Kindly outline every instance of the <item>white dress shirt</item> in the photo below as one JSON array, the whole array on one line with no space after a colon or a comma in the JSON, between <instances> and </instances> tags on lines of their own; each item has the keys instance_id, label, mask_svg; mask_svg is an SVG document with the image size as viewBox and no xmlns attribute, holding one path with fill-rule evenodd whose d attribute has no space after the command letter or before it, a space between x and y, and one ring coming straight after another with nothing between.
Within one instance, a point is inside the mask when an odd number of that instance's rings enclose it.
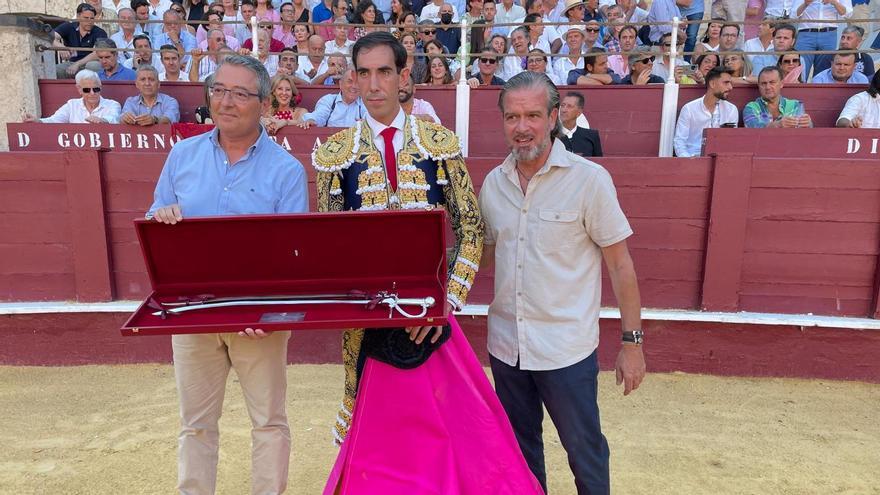
<instances>
[{"instance_id":1,"label":"white dress shirt","mask_svg":"<svg viewBox=\"0 0 880 495\"><path fill-rule=\"evenodd\" d=\"M764 10L765 15L773 16L778 18L786 16L790 17L794 17L794 8L792 8L795 0L766 0L765 11Z\"/></svg>"},{"instance_id":2,"label":"white dress shirt","mask_svg":"<svg viewBox=\"0 0 880 495\"><path fill-rule=\"evenodd\" d=\"M567 57L561 57L556 59L553 65L553 68L558 80L562 81L563 85L567 84L568 75L571 70L584 68L584 61L583 57L578 57L576 65Z\"/></svg>"},{"instance_id":3,"label":"white dress shirt","mask_svg":"<svg viewBox=\"0 0 880 495\"><path fill-rule=\"evenodd\" d=\"M820 0L815 0L806 7L801 15L797 18L802 21L809 20L834 20L850 18L853 12L851 0L839 0L839 3L844 7L845 11L841 16L833 5L824 3ZM801 22L796 25L798 30L811 29L836 28L841 29L844 27L836 24L824 23ZM800 6L805 3L804 0L793 0L791 17L795 17Z\"/></svg>"},{"instance_id":4,"label":"white dress shirt","mask_svg":"<svg viewBox=\"0 0 880 495\"><path fill-rule=\"evenodd\" d=\"M862 119L861 128L880 128L880 97L872 97L865 91L856 94L848 99L838 119L847 119L851 121L858 117Z\"/></svg>"},{"instance_id":5,"label":"white dress shirt","mask_svg":"<svg viewBox=\"0 0 880 495\"><path fill-rule=\"evenodd\" d=\"M139 25L135 25L135 27L132 38L126 42L122 29L110 36L110 39L114 41L118 49L134 49L133 43L136 36L143 33L142 29ZM134 55L134 51L120 51L118 54L119 63L123 63L127 60L131 59Z\"/></svg>"},{"instance_id":6,"label":"white dress shirt","mask_svg":"<svg viewBox=\"0 0 880 495\"><path fill-rule=\"evenodd\" d=\"M480 193L479 202L485 224L484 245L495 245L495 295L488 312L488 352L511 367L518 362L522 370L551 370L566 367L585 359L596 349L599 339L599 312L601 295L602 249L630 237L632 230L618 203L611 175L599 165L567 151L559 139L553 142L547 161L530 181L524 195L519 182L514 159L510 156L486 176Z\"/></svg>"},{"instance_id":7,"label":"white dress shirt","mask_svg":"<svg viewBox=\"0 0 880 495\"><path fill-rule=\"evenodd\" d=\"M435 123L442 124L440 119L435 110L432 104L428 101L417 98L413 98L413 105L411 113L414 115L425 115L429 116L433 119Z\"/></svg>"},{"instance_id":8,"label":"white dress shirt","mask_svg":"<svg viewBox=\"0 0 880 495\"><path fill-rule=\"evenodd\" d=\"M40 119L42 123L66 123L75 124L88 123L85 119L90 116L98 117L104 119L109 123L119 123L121 108L120 104L114 100L108 99L101 97L98 106L91 112L86 109L82 98L70 99L51 116Z\"/></svg>"},{"instance_id":9,"label":"white dress shirt","mask_svg":"<svg viewBox=\"0 0 880 495\"><path fill-rule=\"evenodd\" d=\"M560 126L561 131L567 138L571 139L573 135L577 128L591 129L588 121L584 114L580 113L577 118L575 124L576 124L574 128L570 129L567 128L563 125Z\"/></svg>"},{"instance_id":10,"label":"white dress shirt","mask_svg":"<svg viewBox=\"0 0 880 495\"><path fill-rule=\"evenodd\" d=\"M690 157L699 156L702 150L703 130L707 128L717 128L726 123L738 124L739 118L738 108L728 101L718 101L713 112L709 112L704 103L704 96L685 104L682 108L677 121L673 143L676 156L681 157Z\"/></svg>"},{"instance_id":11,"label":"white dress shirt","mask_svg":"<svg viewBox=\"0 0 880 495\"><path fill-rule=\"evenodd\" d=\"M401 107L398 113L390 125L387 126L379 122L367 113L365 119L367 124L371 129L374 145L378 150L383 162L386 167L386 179L387 177L387 164L384 163L385 157L385 146L384 139L381 135L382 131L389 127L393 127L397 130L393 136L392 143L397 154L402 150L404 143L404 134L403 130L405 123L406 115Z\"/></svg>"},{"instance_id":12,"label":"white dress shirt","mask_svg":"<svg viewBox=\"0 0 880 495\"><path fill-rule=\"evenodd\" d=\"M504 5L501 1L496 4L497 12L494 22L497 24L507 24L516 22L520 19L524 19L526 15L525 9L515 3L513 3L510 10L506 10ZM507 26L508 33L518 26Z\"/></svg>"},{"instance_id":13,"label":"white dress shirt","mask_svg":"<svg viewBox=\"0 0 880 495\"><path fill-rule=\"evenodd\" d=\"M154 52L152 55L150 64L158 70L162 70L163 65L161 62L161 57L158 53ZM127 68L134 70L138 68L132 64L134 64L135 58L133 57L124 61L122 65Z\"/></svg>"},{"instance_id":14,"label":"white dress shirt","mask_svg":"<svg viewBox=\"0 0 880 495\"><path fill-rule=\"evenodd\" d=\"M302 74L306 74L311 71L314 66L308 56L299 56L298 61L298 72L301 72ZM310 82L328 70L328 66L326 57L324 57L321 62L315 73L314 77L311 78Z\"/></svg>"},{"instance_id":15,"label":"white dress shirt","mask_svg":"<svg viewBox=\"0 0 880 495\"><path fill-rule=\"evenodd\" d=\"M125 8L130 8L130 2L124 0L120 0L119 4L114 4L113 0L102 0L102 9L110 11L118 15L118 10Z\"/></svg>"},{"instance_id":16,"label":"white dress shirt","mask_svg":"<svg viewBox=\"0 0 880 495\"><path fill-rule=\"evenodd\" d=\"M435 5L432 1L423 7L419 21L430 20L436 23L440 23L439 9L443 5ZM459 14L455 5L451 5L453 10L453 23L457 23L459 19Z\"/></svg>"},{"instance_id":17,"label":"white dress shirt","mask_svg":"<svg viewBox=\"0 0 880 495\"><path fill-rule=\"evenodd\" d=\"M335 39L325 42L325 54L328 55L336 53L342 53L340 54L350 55L351 51L354 41L347 39L342 47L338 46Z\"/></svg>"}]
</instances>

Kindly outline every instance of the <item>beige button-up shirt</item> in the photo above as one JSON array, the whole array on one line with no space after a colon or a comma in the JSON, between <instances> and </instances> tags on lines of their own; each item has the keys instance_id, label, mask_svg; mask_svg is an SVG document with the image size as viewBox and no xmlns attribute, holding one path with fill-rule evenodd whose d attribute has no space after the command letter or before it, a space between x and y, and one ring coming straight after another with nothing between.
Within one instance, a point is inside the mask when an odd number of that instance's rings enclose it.
<instances>
[{"instance_id":1,"label":"beige button-up shirt","mask_svg":"<svg viewBox=\"0 0 880 495\"><path fill-rule=\"evenodd\" d=\"M530 181L524 195L520 187L514 159L510 156L486 176L480 195L480 204L486 228L484 243L495 246L495 296L488 313L488 349L491 355L513 367L519 361L521 370L554 370L574 364L588 357L598 347L602 262L601 249L626 239L633 233L619 205L611 176L601 166L567 151L559 140L554 140L547 162Z\"/></svg>"}]
</instances>

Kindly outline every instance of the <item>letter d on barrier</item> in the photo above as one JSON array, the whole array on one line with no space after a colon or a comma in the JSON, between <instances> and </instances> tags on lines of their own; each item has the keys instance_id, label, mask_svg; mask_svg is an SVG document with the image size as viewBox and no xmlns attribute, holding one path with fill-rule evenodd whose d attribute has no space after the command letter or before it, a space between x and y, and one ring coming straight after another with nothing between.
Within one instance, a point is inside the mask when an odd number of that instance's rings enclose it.
<instances>
[{"instance_id":1,"label":"letter d on barrier","mask_svg":"<svg viewBox=\"0 0 880 495\"><path fill-rule=\"evenodd\" d=\"M853 154L859 151L860 147L860 143L859 139L855 138L849 138L847 145L847 154Z\"/></svg>"},{"instance_id":2,"label":"letter d on barrier","mask_svg":"<svg viewBox=\"0 0 880 495\"><path fill-rule=\"evenodd\" d=\"M29 146L30 142L30 138L28 134L23 132L18 132L17 135L18 140L18 144L20 148L25 148Z\"/></svg>"}]
</instances>

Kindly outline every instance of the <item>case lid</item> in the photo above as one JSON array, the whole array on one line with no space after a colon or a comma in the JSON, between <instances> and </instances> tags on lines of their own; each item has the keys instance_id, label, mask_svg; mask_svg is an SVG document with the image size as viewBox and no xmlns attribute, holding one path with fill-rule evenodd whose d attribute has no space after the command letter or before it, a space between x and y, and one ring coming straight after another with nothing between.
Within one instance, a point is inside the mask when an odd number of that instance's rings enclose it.
<instances>
[{"instance_id":1,"label":"case lid","mask_svg":"<svg viewBox=\"0 0 880 495\"><path fill-rule=\"evenodd\" d=\"M399 288L440 286L445 291L446 280L445 239L445 210L355 212L186 218L176 225L166 225L150 220L136 220L136 228L154 293L166 296L208 293L216 295L240 294L255 295L283 292L302 293L311 290L391 290L394 283Z\"/></svg>"}]
</instances>

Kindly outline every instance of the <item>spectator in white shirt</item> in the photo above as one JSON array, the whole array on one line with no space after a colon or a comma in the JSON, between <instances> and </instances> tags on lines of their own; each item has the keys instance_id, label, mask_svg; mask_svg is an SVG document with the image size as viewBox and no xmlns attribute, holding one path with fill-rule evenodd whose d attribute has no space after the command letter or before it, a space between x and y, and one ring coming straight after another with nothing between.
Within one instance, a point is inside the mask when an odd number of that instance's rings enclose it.
<instances>
[{"instance_id":1,"label":"spectator in white shirt","mask_svg":"<svg viewBox=\"0 0 880 495\"><path fill-rule=\"evenodd\" d=\"M673 143L676 156L681 157L692 157L700 155L703 141L703 130L707 128L734 127L738 125L739 113L736 107L726 99L733 87L731 71L725 68L715 67L705 76L706 84L706 94L702 97L685 104L682 108L677 121Z\"/></svg>"},{"instance_id":2,"label":"spectator in white shirt","mask_svg":"<svg viewBox=\"0 0 880 495\"><path fill-rule=\"evenodd\" d=\"M109 38L116 43L117 48L122 49L133 49L134 38L143 31L135 22L135 14L133 10L129 8L121 8L118 13L119 27L121 28ZM118 51L119 64L122 64L133 56L133 51Z\"/></svg>"},{"instance_id":3,"label":"spectator in white shirt","mask_svg":"<svg viewBox=\"0 0 880 495\"><path fill-rule=\"evenodd\" d=\"M551 47L547 40L545 39L544 34L545 27L542 18L539 14L529 14L522 20L523 24L527 29L529 37L529 50L538 49L547 54L551 53Z\"/></svg>"},{"instance_id":4,"label":"spectator in white shirt","mask_svg":"<svg viewBox=\"0 0 880 495\"><path fill-rule=\"evenodd\" d=\"M553 65L557 80L560 80L566 83L570 72L575 69L584 69L584 61L581 55L584 46L585 32L577 25L570 25L564 35L565 45L568 49L567 56L557 58Z\"/></svg>"},{"instance_id":5,"label":"spectator in white shirt","mask_svg":"<svg viewBox=\"0 0 880 495\"><path fill-rule=\"evenodd\" d=\"M162 64L158 78L159 82L172 81L170 82L189 81L186 71L181 69L181 65L179 53L174 45L163 45L160 49L160 56Z\"/></svg>"},{"instance_id":6,"label":"spectator in white shirt","mask_svg":"<svg viewBox=\"0 0 880 495\"><path fill-rule=\"evenodd\" d=\"M306 85L311 83L308 77L300 72L298 66L299 55L294 47L285 47L279 54L278 69L276 74L284 74L292 77L296 85Z\"/></svg>"},{"instance_id":7,"label":"spectator in white shirt","mask_svg":"<svg viewBox=\"0 0 880 495\"><path fill-rule=\"evenodd\" d=\"M304 57L300 55L299 66L299 70L313 81L319 75L327 72L327 63L325 57L325 43L322 37L313 34L308 39L308 56Z\"/></svg>"},{"instance_id":8,"label":"spectator in white shirt","mask_svg":"<svg viewBox=\"0 0 880 495\"><path fill-rule=\"evenodd\" d=\"M798 32L796 45L797 51L830 50L836 49L838 41L838 34L837 25L821 22L808 22L814 20L840 20L850 18L853 10L851 0L794 0L792 7L794 11L792 17L796 17L801 21L798 25ZM803 69L804 81L810 74L814 57L810 54L803 54L801 58Z\"/></svg>"},{"instance_id":9,"label":"spectator in white shirt","mask_svg":"<svg viewBox=\"0 0 880 495\"><path fill-rule=\"evenodd\" d=\"M745 41L743 49L746 52L770 52L771 54L767 55L755 54L749 53L747 56L753 68L752 75L757 76L763 66L774 65L777 57L772 54L773 50L773 40L774 30L771 16L765 15L761 23L758 27L758 36ZM757 63L761 65L761 68L756 68Z\"/></svg>"},{"instance_id":10,"label":"spectator in white shirt","mask_svg":"<svg viewBox=\"0 0 880 495\"><path fill-rule=\"evenodd\" d=\"M401 85L398 91L398 97L400 105L405 113L419 119L441 124L440 118L438 117L434 108L431 103L421 99L414 98L415 88L415 83L411 73Z\"/></svg>"},{"instance_id":11,"label":"spectator in white shirt","mask_svg":"<svg viewBox=\"0 0 880 495\"><path fill-rule=\"evenodd\" d=\"M420 17L420 21L425 21L427 20L439 24L440 20L440 16L439 11L443 4L448 3L443 0L434 0L430 3L429 3L423 7ZM458 10L454 4L451 4L453 11L453 18L452 22L458 22L459 16Z\"/></svg>"},{"instance_id":12,"label":"spectator in white shirt","mask_svg":"<svg viewBox=\"0 0 880 495\"><path fill-rule=\"evenodd\" d=\"M155 67L161 66L161 60L158 54L154 53L152 49L152 43L150 37L145 34L141 34L136 36L133 42L133 46L135 50L133 57L123 62L123 66L133 70L137 69L140 65L145 64L151 65Z\"/></svg>"},{"instance_id":13,"label":"spectator in white shirt","mask_svg":"<svg viewBox=\"0 0 880 495\"><path fill-rule=\"evenodd\" d=\"M527 29L523 27L519 27L511 32L510 39L511 45L510 52L510 56L504 57L503 62L503 70L508 79L527 69L527 59L529 50L528 35Z\"/></svg>"},{"instance_id":14,"label":"spectator in white shirt","mask_svg":"<svg viewBox=\"0 0 880 495\"><path fill-rule=\"evenodd\" d=\"M880 86L880 72L876 72L872 78L869 86L867 90L856 94L848 99L836 123L836 127L851 128L880 128Z\"/></svg>"},{"instance_id":15,"label":"spectator in white shirt","mask_svg":"<svg viewBox=\"0 0 880 495\"><path fill-rule=\"evenodd\" d=\"M334 32L335 36L333 40L327 41L325 44L325 54L341 53L349 56L354 42L348 39L348 26L346 25L347 21L343 19L334 21Z\"/></svg>"},{"instance_id":16,"label":"spectator in white shirt","mask_svg":"<svg viewBox=\"0 0 880 495\"><path fill-rule=\"evenodd\" d=\"M69 100L52 115L41 119L31 114L26 113L23 118L23 122L60 123L76 124L87 123L119 123L121 108L120 104L113 100L102 98L100 94L102 86L101 80L96 72L84 68L75 75L75 83L81 97Z\"/></svg>"},{"instance_id":17,"label":"spectator in white shirt","mask_svg":"<svg viewBox=\"0 0 880 495\"><path fill-rule=\"evenodd\" d=\"M527 61L527 70L533 72L545 74L555 85L563 85L565 81L560 80L552 69L548 69L547 53L540 49L531 49L529 53Z\"/></svg>"},{"instance_id":18,"label":"spectator in white shirt","mask_svg":"<svg viewBox=\"0 0 880 495\"><path fill-rule=\"evenodd\" d=\"M649 12L639 7L637 0L617 0L616 4L620 6L624 13L624 19L626 23L633 24L640 23L646 20Z\"/></svg>"},{"instance_id":19,"label":"spectator in white shirt","mask_svg":"<svg viewBox=\"0 0 880 495\"><path fill-rule=\"evenodd\" d=\"M514 0L503 0L496 5L496 9L495 24L510 24L505 28L510 32L518 26L512 24L517 22L525 17L526 13L524 8L514 3Z\"/></svg>"}]
</instances>

